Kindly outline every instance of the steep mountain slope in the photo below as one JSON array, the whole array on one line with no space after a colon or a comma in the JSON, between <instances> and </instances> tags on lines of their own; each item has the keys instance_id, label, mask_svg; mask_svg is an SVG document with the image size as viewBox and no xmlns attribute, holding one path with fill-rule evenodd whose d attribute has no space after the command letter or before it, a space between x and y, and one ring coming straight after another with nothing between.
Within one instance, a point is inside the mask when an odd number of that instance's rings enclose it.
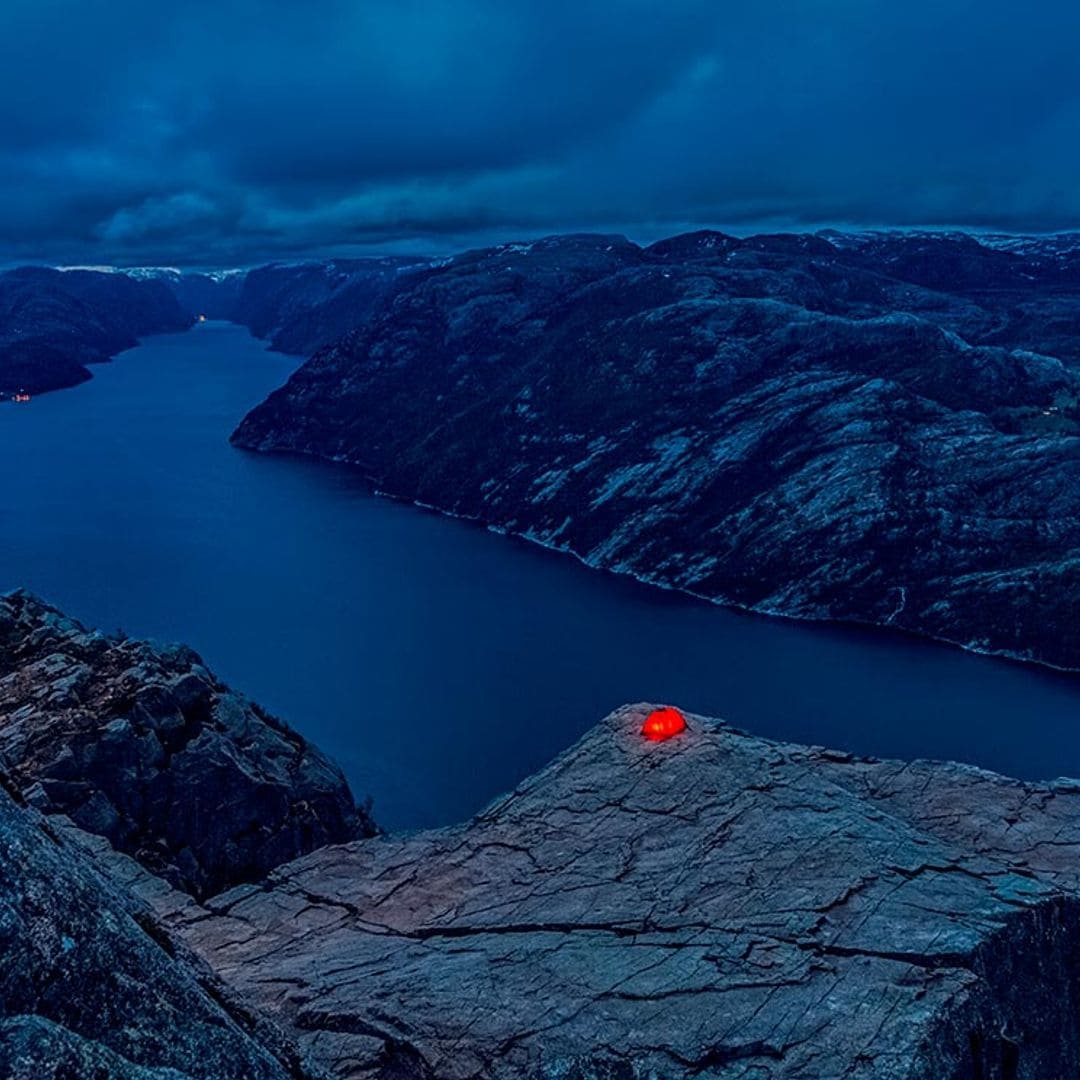
<instances>
[{"instance_id":1,"label":"steep mountain slope","mask_svg":"<svg viewBox=\"0 0 1080 1080\"><path fill-rule=\"evenodd\" d=\"M256 337L268 338L274 350L305 356L363 324L373 307L396 283L401 275L427 263L413 259L394 257L371 258L299 263L279 263L255 268L246 273L227 317L249 328Z\"/></svg>"},{"instance_id":2,"label":"steep mountain slope","mask_svg":"<svg viewBox=\"0 0 1080 1080\"><path fill-rule=\"evenodd\" d=\"M1080 668L1080 634L1071 615L1080 599L1080 338L1080 256L1072 247L1010 251L953 235L766 236L743 239L697 232L642 249L618 237L565 237L474 252L403 278L361 329L319 352L239 426L233 441L244 447L310 454L358 464L380 488L574 553L590 563L725 602L792 616L885 624L992 651Z\"/></svg>"},{"instance_id":3,"label":"steep mountain slope","mask_svg":"<svg viewBox=\"0 0 1080 1080\"><path fill-rule=\"evenodd\" d=\"M357 838L371 831L369 820L357 814L339 770L299 736L214 680L189 649L105 638L23 592L0 597L0 1076L17 1080L322 1080L323 1072L307 1063L295 1043L212 975L208 967L163 927L145 897L182 907L195 901L156 876L199 895L230 883L258 879L277 864L329 841Z\"/></svg>"},{"instance_id":4,"label":"steep mountain slope","mask_svg":"<svg viewBox=\"0 0 1080 1080\"><path fill-rule=\"evenodd\" d=\"M305 1067L294 1045L232 996L204 967L158 925L150 909L111 879L78 843L60 833L40 814L14 801L6 778L0 772L0 1074L9 1080L314 1080L320 1075Z\"/></svg>"},{"instance_id":5,"label":"steep mountain slope","mask_svg":"<svg viewBox=\"0 0 1080 1080\"><path fill-rule=\"evenodd\" d=\"M125 274L80 270L62 271L39 267L28 267L0 273L0 401L22 390L31 394L71 386L91 377L86 365L107 361L113 355L136 344L140 335L187 328L192 321L166 286L160 281L134 279Z\"/></svg>"}]
</instances>

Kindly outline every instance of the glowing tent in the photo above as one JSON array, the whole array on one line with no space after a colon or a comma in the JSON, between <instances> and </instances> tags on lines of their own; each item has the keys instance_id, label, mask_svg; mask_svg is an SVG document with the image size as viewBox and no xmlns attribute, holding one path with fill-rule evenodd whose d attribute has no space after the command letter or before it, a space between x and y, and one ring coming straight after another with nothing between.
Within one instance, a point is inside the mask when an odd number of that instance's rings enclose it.
<instances>
[{"instance_id":1,"label":"glowing tent","mask_svg":"<svg viewBox=\"0 0 1080 1080\"><path fill-rule=\"evenodd\" d=\"M686 730L686 722L681 712L673 707L663 707L652 711L646 719L640 732L648 739L652 741L663 741Z\"/></svg>"}]
</instances>

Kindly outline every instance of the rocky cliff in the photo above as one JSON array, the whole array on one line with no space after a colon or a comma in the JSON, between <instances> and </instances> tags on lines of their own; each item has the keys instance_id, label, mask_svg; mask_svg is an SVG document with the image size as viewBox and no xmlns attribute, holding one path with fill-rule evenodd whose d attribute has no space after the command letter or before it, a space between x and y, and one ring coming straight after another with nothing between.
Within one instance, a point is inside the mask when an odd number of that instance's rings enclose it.
<instances>
[{"instance_id":1,"label":"rocky cliff","mask_svg":"<svg viewBox=\"0 0 1080 1080\"><path fill-rule=\"evenodd\" d=\"M464 825L403 836L374 836L314 847L259 879L201 899L190 894L169 818L198 818L211 834L181 837L200 867L231 881L247 876L218 862L247 850L217 838L246 836L252 827L247 792L282 783L282 764L317 753L211 679L191 653L99 638L29 596L4 598L0 650L0 734L15 768L0 767L0 1074L20 1080L92 1076L99 1080L313 1080L324 1075L355 1080L647 1080L830 1080L1044 1080L1080 1071L1080 783L1029 784L955 764L883 762L754 738L719 721L665 712L659 725L645 704L618 709L555 761ZM98 761L111 761L126 789L153 790L170 770L185 775L164 817L128 805ZM130 831L101 829L96 812L79 825L77 789L89 801L108 801L159 843L130 843ZM188 747L168 749L178 726L195 730ZM230 754L243 778L220 772L217 761ZM149 768L139 763L157 740Z\"/></svg>"},{"instance_id":2,"label":"rocky cliff","mask_svg":"<svg viewBox=\"0 0 1080 1080\"><path fill-rule=\"evenodd\" d=\"M357 809L341 770L296 732L217 680L191 649L107 637L90 631L34 597L20 591L0 597L0 758L23 797L45 813L66 815L81 828L104 837L176 886L201 897L239 882L258 880L275 866L322 845L371 834L376 830L367 810Z\"/></svg>"},{"instance_id":3,"label":"rocky cliff","mask_svg":"<svg viewBox=\"0 0 1080 1080\"><path fill-rule=\"evenodd\" d=\"M642 737L647 707L634 705L614 713L556 761L465 826L325 848L276 871L264 886L238 888L197 907L158 900L159 915L234 988L287 1028L310 1054L338 1077L513 1078L600 1080L866 1077L878 1080L1044 1080L1080 1070L1080 862L1080 790L1074 782L1026 785L960 765L873 761L756 739L711 720L688 716L688 730L660 743Z\"/></svg>"},{"instance_id":4,"label":"rocky cliff","mask_svg":"<svg viewBox=\"0 0 1080 1080\"><path fill-rule=\"evenodd\" d=\"M22 391L32 394L74 385L91 377L87 365L104 362L117 353L136 344L141 335L187 328L193 321L162 281L135 279L120 273L28 267L0 273L0 401Z\"/></svg>"},{"instance_id":5,"label":"rocky cliff","mask_svg":"<svg viewBox=\"0 0 1080 1080\"><path fill-rule=\"evenodd\" d=\"M392 289L402 275L427 263L403 257L373 257L357 259L271 264L247 271L228 313L228 318L248 327L255 336L269 339L271 347L278 351L307 356L324 345L361 326L379 301Z\"/></svg>"},{"instance_id":6,"label":"rocky cliff","mask_svg":"<svg viewBox=\"0 0 1080 1080\"><path fill-rule=\"evenodd\" d=\"M781 615L885 624L993 652L1080 668L1080 640L1072 616L1080 591L1080 244L938 235L766 236L742 239L699 232L642 248L618 237L565 237L474 252L404 277L359 330L321 351L239 426L233 441L244 447L310 454L357 464L379 488L573 553L588 562L723 602Z\"/></svg>"},{"instance_id":7,"label":"rocky cliff","mask_svg":"<svg viewBox=\"0 0 1080 1080\"><path fill-rule=\"evenodd\" d=\"M102 637L24 592L0 597L0 1077L27 1080L324 1080L324 1071L306 1059L296 1043L213 975L208 966L167 930L147 899L176 910L199 896L233 882L254 880L282 861L326 843L371 833L370 819L356 810L339 771L301 737L216 681L191 650Z\"/></svg>"}]
</instances>

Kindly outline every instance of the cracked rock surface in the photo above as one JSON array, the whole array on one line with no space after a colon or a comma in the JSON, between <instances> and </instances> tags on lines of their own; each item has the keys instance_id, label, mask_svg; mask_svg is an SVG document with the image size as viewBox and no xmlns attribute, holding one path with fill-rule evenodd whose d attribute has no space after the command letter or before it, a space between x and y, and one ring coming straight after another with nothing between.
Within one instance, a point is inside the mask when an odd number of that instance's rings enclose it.
<instances>
[{"instance_id":1,"label":"cracked rock surface","mask_svg":"<svg viewBox=\"0 0 1080 1080\"><path fill-rule=\"evenodd\" d=\"M644 1080L648 1078L865 1078L1034 1080L1080 1073L1080 786L1067 782L1035 786L954 764L880 762L753 738L712 720L690 716L688 731L656 744L639 734L648 707L631 705L609 716L565 754L465 825L400 837L383 837L323 848L276 870L262 886L240 886L199 906L140 884L162 917L234 989L287 1028L313 1057L340 1078L544 1078L564 1080Z\"/></svg>"},{"instance_id":2,"label":"cracked rock surface","mask_svg":"<svg viewBox=\"0 0 1080 1080\"><path fill-rule=\"evenodd\" d=\"M0 754L22 794L41 811L68 815L80 828L102 836L172 884L197 896L206 896L240 882L256 880L276 866L325 844L371 834L375 828L366 812L357 809L340 768L289 727L218 681L189 648L107 637L89 630L25 592L0 595Z\"/></svg>"}]
</instances>

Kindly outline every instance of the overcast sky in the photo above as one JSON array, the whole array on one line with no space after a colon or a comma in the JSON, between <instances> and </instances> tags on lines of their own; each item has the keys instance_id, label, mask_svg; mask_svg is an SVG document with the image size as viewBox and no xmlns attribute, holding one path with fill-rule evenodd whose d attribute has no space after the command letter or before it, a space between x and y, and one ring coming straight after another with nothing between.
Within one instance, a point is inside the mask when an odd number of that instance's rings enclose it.
<instances>
[{"instance_id":1,"label":"overcast sky","mask_svg":"<svg viewBox=\"0 0 1080 1080\"><path fill-rule=\"evenodd\" d=\"M563 230L620 231L643 241L704 224L740 230L832 224L948 225L1034 231L1080 227L1080 6L1072 0L406 0L183 0L1 0L0 25L0 261L243 264L284 256L370 250L436 251Z\"/></svg>"}]
</instances>

